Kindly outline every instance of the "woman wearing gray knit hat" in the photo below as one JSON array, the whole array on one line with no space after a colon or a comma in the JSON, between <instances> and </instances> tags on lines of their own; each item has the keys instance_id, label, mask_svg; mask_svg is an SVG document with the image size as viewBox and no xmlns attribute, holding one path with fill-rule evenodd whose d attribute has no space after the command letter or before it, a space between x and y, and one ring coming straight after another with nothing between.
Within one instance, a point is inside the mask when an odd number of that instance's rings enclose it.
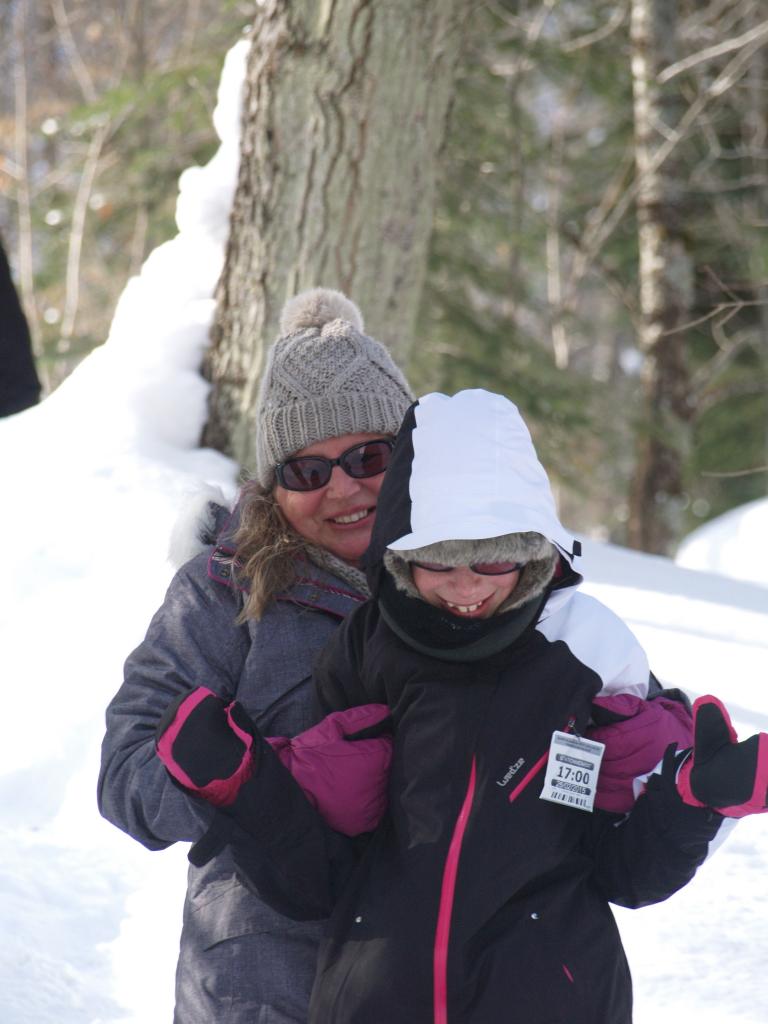
<instances>
[{"instance_id":1,"label":"woman wearing gray knit hat","mask_svg":"<svg viewBox=\"0 0 768 1024\"><path fill-rule=\"evenodd\" d=\"M412 398L407 383L384 346L364 334L362 317L356 306L339 292L317 288L288 301L281 316L281 334L268 354L256 411L257 448L254 480L243 490L236 560L242 565L250 590L246 613L258 617L272 596L291 582L297 554L340 577L357 590L365 590L364 576L356 567L370 539L378 495L396 431Z\"/></svg>"},{"instance_id":2,"label":"woman wearing gray knit hat","mask_svg":"<svg viewBox=\"0 0 768 1024\"><path fill-rule=\"evenodd\" d=\"M126 661L124 682L108 709L99 788L101 814L149 848L162 849L179 840L193 843L176 984L175 1024L202 1024L225 1018L232 1024L272 1019L289 1024L304 1024L321 928L317 922L292 922L259 900L238 882L230 854L222 845L217 809L176 786L155 754L155 733L195 687L202 686L243 706L266 735L294 736L312 724L311 668L314 658L338 625L370 593L358 563L371 538L379 492L392 449L392 439L412 398L406 381L384 346L365 334L360 310L340 292L317 288L294 297L282 310L280 335L268 353L255 419L257 450L253 479L244 487L234 512L209 506L203 549L179 569L145 639Z\"/></svg>"}]
</instances>

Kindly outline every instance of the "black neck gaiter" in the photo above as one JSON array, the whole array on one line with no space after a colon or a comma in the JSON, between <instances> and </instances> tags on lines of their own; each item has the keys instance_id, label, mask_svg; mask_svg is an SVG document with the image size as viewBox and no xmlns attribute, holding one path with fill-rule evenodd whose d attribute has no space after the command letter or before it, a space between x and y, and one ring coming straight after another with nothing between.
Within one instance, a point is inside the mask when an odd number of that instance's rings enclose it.
<instances>
[{"instance_id":1,"label":"black neck gaiter","mask_svg":"<svg viewBox=\"0 0 768 1024\"><path fill-rule=\"evenodd\" d=\"M385 622L401 640L417 651L447 661L469 662L490 656L510 645L535 621L546 600L548 591L519 607L486 619L463 619L400 591L387 571L382 569L377 602Z\"/></svg>"}]
</instances>

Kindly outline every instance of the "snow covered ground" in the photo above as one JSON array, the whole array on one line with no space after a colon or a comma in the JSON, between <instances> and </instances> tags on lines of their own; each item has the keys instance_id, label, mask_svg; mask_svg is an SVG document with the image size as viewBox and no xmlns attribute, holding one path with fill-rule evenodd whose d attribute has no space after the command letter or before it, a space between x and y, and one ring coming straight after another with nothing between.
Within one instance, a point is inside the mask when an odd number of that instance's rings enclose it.
<instances>
[{"instance_id":1,"label":"snow covered ground","mask_svg":"<svg viewBox=\"0 0 768 1024\"><path fill-rule=\"evenodd\" d=\"M95 790L104 708L121 681L122 659L141 638L173 572L165 557L173 524L200 484L214 484L231 496L236 490L236 467L222 456L197 447L207 390L197 371L213 307L237 165L238 96L246 47L239 43L226 60L215 121L222 143L211 163L182 175L178 210L179 236L157 249L123 294L109 337L42 406L0 422L0 466L6 497L0 509L6 584L0 592L0 642L3 676L0 748L0 1020L5 1024L171 1024L173 978L185 877L185 847L152 854L102 820L95 809ZM768 1019L768 815L742 821L689 887L664 905L618 916L637 984L636 1024L764 1024ZM768 588L585 541L587 588L625 617L647 648L657 676L690 694L714 691L731 706L737 727L745 733L768 727ZM758 580L768 580L766 545L754 543L746 557ZM710 542L710 553L731 543L734 528Z\"/></svg>"}]
</instances>

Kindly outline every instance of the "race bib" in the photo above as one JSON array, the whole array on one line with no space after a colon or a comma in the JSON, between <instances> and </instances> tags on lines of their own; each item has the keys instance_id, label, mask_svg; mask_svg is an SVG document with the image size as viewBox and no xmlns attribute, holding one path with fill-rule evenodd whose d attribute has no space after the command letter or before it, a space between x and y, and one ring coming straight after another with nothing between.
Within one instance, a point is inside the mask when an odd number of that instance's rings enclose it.
<instances>
[{"instance_id":1,"label":"race bib","mask_svg":"<svg viewBox=\"0 0 768 1024\"><path fill-rule=\"evenodd\" d=\"M544 784L539 798L589 812L593 811L597 780L606 744L555 730L552 739Z\"/></svg>"}]
</instances>

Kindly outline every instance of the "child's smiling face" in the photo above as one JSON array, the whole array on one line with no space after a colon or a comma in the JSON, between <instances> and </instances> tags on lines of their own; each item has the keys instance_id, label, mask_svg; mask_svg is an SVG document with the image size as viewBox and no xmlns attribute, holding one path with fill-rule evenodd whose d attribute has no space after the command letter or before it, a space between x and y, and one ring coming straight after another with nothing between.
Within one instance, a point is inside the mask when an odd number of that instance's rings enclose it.
<instances>
[{"instance_id":1,"label":"child's smiling face","mask_svg":"<svg viewBox=\"0 0 768 1024\"><path fill-rule=\"evenodd\" d=\"M511 594L517 585L520 575L520 569L500 575L482 575L473 571L467 566L458 566L446 571L435 572L413 564L411 570L413 582L423 600L458 617L483 619L492 616Z\"/></svg>"}]
</instances>

